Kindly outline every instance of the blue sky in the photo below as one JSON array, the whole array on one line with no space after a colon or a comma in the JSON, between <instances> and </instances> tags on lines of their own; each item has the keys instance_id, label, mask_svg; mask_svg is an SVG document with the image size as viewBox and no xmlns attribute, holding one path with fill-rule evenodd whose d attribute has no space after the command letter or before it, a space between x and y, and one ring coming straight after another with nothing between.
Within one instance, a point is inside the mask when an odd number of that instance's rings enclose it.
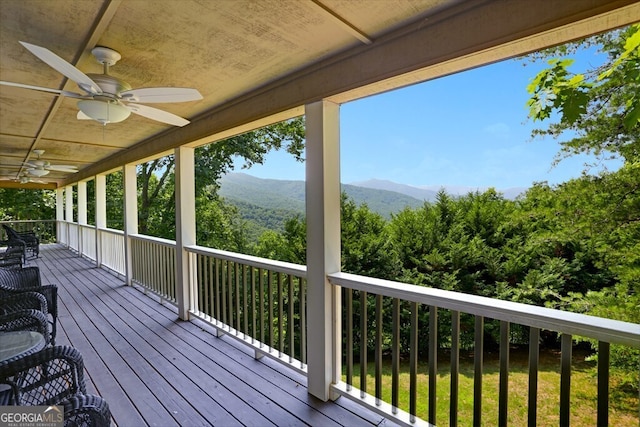
<instances>
[{"instance_id":1,"label":"blue sky","mask_svg":"<svg viewBox=\"0 0 640 427\"><path fill-rule=\"evenodd\" d=\"M579 176L590 159L586 157L577 157L564 160L552 169L552 162L559 149L558 142L551 139L531 138L531 130L540 125L528 119L526 104L528 97L526 89L529 82L546 63L533 63L517 60L509 60L341 105L341 182L350 183L376 178L416 186L462 186L476 188L494 187L500 189L531 186L534 182L541 181L557 184ZM304 180L304 165L298 164L286 153L272 153L267 159L266 164L242 171L261 178ZM578 54L572 70L580 71L586 66L600 63L602 59L592 49ZM608 168L615 169L619 166L613 161Z\"/></svg>"}]
</instances>

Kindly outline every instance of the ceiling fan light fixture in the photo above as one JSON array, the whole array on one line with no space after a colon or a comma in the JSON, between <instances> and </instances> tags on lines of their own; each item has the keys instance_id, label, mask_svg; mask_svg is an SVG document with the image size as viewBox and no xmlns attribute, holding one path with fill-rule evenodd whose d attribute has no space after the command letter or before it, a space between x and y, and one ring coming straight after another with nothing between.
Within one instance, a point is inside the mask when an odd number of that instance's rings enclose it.
<instances>
[{"instance_id":1,"label":"ceiling fan light fixture","mask_svg":"<svg viewBox=\"0 0 640 427\"><path fill-rule=\"evenodd\" d=\"M82 100L77 103L78 107L84 114L92 119L104 124L120 122L128 118L131 113L129 109L116 103L94 100Z\"/></svg>"},{"instance_id":2,"label":"ceiling fan light fixture","mask_svg":"<svg viewBox=\"0 0 640 427\"><path fill-rule=\"evenodd\" d=\"M29 169L28 172L29 174L37 177L41 177L46 175L49 174L50 171L49 170L41 169Z\"/></svg>"}]
</instances>

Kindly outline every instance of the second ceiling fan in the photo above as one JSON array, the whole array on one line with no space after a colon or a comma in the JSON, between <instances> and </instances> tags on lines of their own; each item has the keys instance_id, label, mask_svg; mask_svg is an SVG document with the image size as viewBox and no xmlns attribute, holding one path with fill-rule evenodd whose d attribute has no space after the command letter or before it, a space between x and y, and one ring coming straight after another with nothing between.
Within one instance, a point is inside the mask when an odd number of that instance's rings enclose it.
<instances>
[{"instance_id":1,"label":"second ceiling fan","mask_svg":"<svg viewBox=\"0 0 640 427\"><path fill-rule=\"evenodd\" d=\"M129 117L131 112L153 120L176 126L184 126L190 122L186 119L169 112L141 104L152 103L167 103L193 101L202 99L202 95L196 89L175 87L159 87L132 89L128 83L116 77L109 75L109 68L122 58L119 53L109 48L99 46L92 49L92 53L99 63L103 64L103 74L85 74L74 66L46 48L20 41L22 45L38 58L77 84L84 94L80 93L4 81L0 81L1 85L11 86L45 92L78 99L78 120L88 119L95 120L103 124L120 122Z\"/></svg>"}]
</instances>

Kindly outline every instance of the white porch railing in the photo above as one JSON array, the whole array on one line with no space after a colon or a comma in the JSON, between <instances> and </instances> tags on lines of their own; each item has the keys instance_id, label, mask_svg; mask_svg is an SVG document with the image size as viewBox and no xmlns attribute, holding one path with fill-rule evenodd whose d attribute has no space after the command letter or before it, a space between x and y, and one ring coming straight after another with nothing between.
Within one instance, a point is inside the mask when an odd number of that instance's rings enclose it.
<instances>
[{"instance_id":1,"label":"white porch railing","mask_svg":"<svg viewBox=\"0 0 640 427\"><path fill-rule=\"evenodd\" d=\"M68 226L67 222L63 221L57 221L57 242L62 244L64 245L68 245Z\"/></svg>"},{"instance_id":2,"label":"white porch railing","mask_svg":"<svg viewBox=\"0 0 640 427\"><path fill-rule=\"evenodd\" d=\"M393 418L405 425L414 425L420 421L416 416L417 401L428 401L428 422L436 425L437 351L439 347L438 320L444 313L451 318L451 337L444 337L451 345L451 376L449 404L450 425L457 425L460 334L460 314L466 313L475 317L474 362L473 425L492 424L507 426L509 391L509 370L510 326L516 324L529 328L529 356L528 421L530 426L537 426L537 385L540 329L561 333L561 374L558 404L560 411L560 426L570 425L570 385L573 335L599 340L597 425L608 425L609 397L609 345L615 343L640 349L640 325L507 301L377 279L345 273L329 274L329 282L344 289L343 303L345 321L343 335L345 342L346 383L333 384L333 390L382 414ZM482 406L484 322L485 318L498 320L500 324L500 372L498 420L482 420ZM375 389L372 396L367 389L367 351L359 351L361 381L359 391L352 382L354 362L354 330L360 340L360 348L367 348L373 335L375 359ZM391 331L392 380L391 391L391 402L382 402L382 350L384 328ZM427 337L429 385L427 396L418 395L417 370L419 357L418 336ZM409 353L410 371L409 381L400 384L399 375L400 358ZM408 407L400 408L398 403L399 387L407 388L410 398ZM409 331L408 348L400 344L401 326ZM392 307L391 325L381 316L385 305ZM374 330L369 333L370 323L367 318L371 307L374 314ZM358 299L358 311L353 308ZM352 298L355 291L359 298Z\"/></svg>"},{"instance_id":3,"label":"white porch railing","mask_svg":"<svg viewBox=\"0 0 640 427\"><path fill-rule=\"evenodd\" d=\"M80 255L81 255L92 260L96 260L96 232L94 226L86 225L79 225L80 239Z\"/></svg>"},{"instance_id":4,"label":"white porch railing","mask_svg":"<svg viewBox=\"0 0 640 427\"><path fill-rule=\"evenodd\" d=\"M100 243L101 259L101 265L123 276L126 274L125 251L124 232L119 230L107 229L98 229L99 236L98 237Z\"/></svg>"},{"instance_id":5,"label":"white porch railing","mask_svg":"<svg viewBox=\"0 0 640 427\"><path fill-rule=\"evenodd\" d=\"M278 361L300 372L305 373L307 357L306 348L307 325L306 318L306 267L298 265L197 246L191 246L186 249L193 257L191 265L195 269L190 276L195 278L195 282L190 287L191 293L190 312L213 325L219 333L227 334L253 348L257 358L266 356Z\"/></svg>"},{"instance_id":6,"label":"white porch railing","mask_svg":"<svg viewBox=\"0 0 640 427\"><path fill-rule=\"evenodd\" d=\"M132 280L137 284L159 296L163 300L176 304L176 288L175 284L176 274L176 245L175 241L140 235L131 235L132 260Z\"/></svg>"},{"instance_id":7,"label":"white porch railing","mask_svg":"<svg viewBox=\"0 0 640 427\"><path fill-rule=\"evenodd\" d=\"M67 222L68 237L67 246L72 250L79 253L79 240L78 235L79 231L79 227L77 223Z\"/></svg>"},{"instance_id":8,"label":"white porch railing","mask_svg":"<svg viewBox=\"0 0 640 427\"><path fill-rule=\"evenodd\" d=\"M333 392L350 399L404 425L436 424L437 355L443 341L450 348L449 423L456 426L458 412L460 364L461 319L472 319L474 356L473 424L507 425L509 403L509 360L510 332L515 328L525 328L529 337L528 424L537 424L539 341L541 329L559 333L561 344L560 390L558 397L560 425L569 425L571 400L571 360L574 336L599 340L597 386L597 425L608 425L609 406L609 350L611 343L640 349L640 325L528 305L343 273L335 273L328 276L329 283L342 289L343 331L336 331L334 346L341 349L344 381L332 385ZM306 374L306 338L314 335L314 326L307 323L306 267L197 246L190 246L185 249L189 253L192 283L188 283L190 313L214 326L219 334L225 334L253 348L257 357L267 356ZM171 302L176 302L175 242L135 234L131 238L133 266L132 281ZM482 419L485 319L499 322L500 369L499 396L497 420ZM101 247L102 265L125 276L124 233L117 230L101 229L98 236ZM418 361L425 359L418 349L427 341L429 388L423 396L416 385ZM392 370L389 401L383 401L382 348L390 350ZM410 368L409 380L400 380L399 359L408 355ZM373 390L367 388L367 359L371 353L374 359ZM416 407L420 401L429 403L426 420L418 419ZM452 322L447 336L438 336L438 319ZM405 388L409 396L409 404L399 404L398 397L401 388ZM360 384L353 384L354 367L360 366ZM58 222L58 230L74 229L73 224ZM93 227L82 227L82 236L91 234ZM91 236L82 241L91 247ZM390 311L390 318L381 316Z\"/></svg>"}]
</instances>

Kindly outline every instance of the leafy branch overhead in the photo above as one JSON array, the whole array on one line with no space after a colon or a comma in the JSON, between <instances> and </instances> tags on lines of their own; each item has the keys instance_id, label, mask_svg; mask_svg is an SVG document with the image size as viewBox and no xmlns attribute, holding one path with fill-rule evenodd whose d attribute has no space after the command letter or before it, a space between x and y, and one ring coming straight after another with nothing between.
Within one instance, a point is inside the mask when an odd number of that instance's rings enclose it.
<instances>
[{"instance_id":1,"label":"leafy branch overhead","mask_svg":"<svg viewBox=\"0 0 640 427\"><path fill-rule=\"evenodd\" d=\"M553 118L553 113L558 113L557 121L548 125L547 129L535 129L534 135L547 135L558 139L566 131L572 130L575 136L570 140L561 143L563 155L583 153L621 157L628 161L637 161L640 157L639 137L640 133L640 24L635 24L624 29L575 43L573 50L598 44L600 51L607 53L607 60L602 66L593 68L582 73L571 73L570 68L574 63L574 59L554 58L548 61L549 66L535 76L527 88L531 96L527 103L530 118L537 122ZM566 54L568 49L564 46L549 50L547 54Z\"/></svg>"}]
</instances>

